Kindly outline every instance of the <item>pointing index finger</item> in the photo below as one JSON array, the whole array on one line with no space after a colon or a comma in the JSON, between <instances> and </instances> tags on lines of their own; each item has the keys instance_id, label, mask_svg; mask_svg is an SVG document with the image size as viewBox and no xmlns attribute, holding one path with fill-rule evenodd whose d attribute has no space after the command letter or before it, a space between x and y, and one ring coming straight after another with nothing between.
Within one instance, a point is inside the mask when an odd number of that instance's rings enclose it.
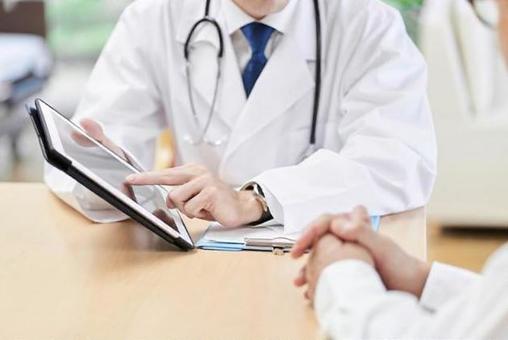
<instances>
[{"instance_id":1,"label":"pointing index finger","mask_svg":"<svg viewBox=\"0 0 508 340\"><path fill-rule=\"evenodd\" d=\"M177 168L173 168L160 171L155 171L147 172L136 174L129 175L126 179L129 184L136 185L166 185L173 186L185 184L194 178L194 175L182 169Z\"/></svg>"}]
</instances>

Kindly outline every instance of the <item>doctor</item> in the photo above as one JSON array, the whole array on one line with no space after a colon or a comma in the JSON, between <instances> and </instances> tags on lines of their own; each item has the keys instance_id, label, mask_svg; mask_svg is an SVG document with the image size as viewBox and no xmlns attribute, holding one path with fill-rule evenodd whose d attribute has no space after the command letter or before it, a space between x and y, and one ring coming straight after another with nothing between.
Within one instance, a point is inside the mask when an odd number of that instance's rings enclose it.
<instances>
[{"instance_id":1,"label":"doctor","mask_svg":"<svg viewBox=\"0 0 508 340\"><path fill-rule=\"evenodd\" d=\"M149 170L154 159L155 141L162 129L169 128L175 139L176 165L171 169L129 177L130 184L163 184L175 186L167 201L169 206L176 207L188 216L217 221L227 226L258 224L271 219L284 224L289 232L300 230L322 212L348 211L360 202L374 214L394 213L426 205L435 177L436 153L432 120L426 96L426 68L422 57L407 35L401 18L397 11L377 0L189 0L183 1L145 0L135 2L126 9L97 63L75 117L94 136L131 162ZM48 169L46 179L50 187L65 200L93 220L105 222L115 218L107 207L88 198L88 192L53 169Z\"/></svg>"}]
</instances>

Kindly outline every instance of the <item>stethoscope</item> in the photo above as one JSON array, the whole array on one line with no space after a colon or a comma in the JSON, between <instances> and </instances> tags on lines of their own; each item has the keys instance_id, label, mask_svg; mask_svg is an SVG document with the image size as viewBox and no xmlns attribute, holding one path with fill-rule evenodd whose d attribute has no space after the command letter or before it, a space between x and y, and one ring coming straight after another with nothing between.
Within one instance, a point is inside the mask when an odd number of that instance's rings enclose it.
<instances>
[{"instance_id":1,"label":"stethoscope","mask_svg":"<svg viewBox=\"0 0 508 340\"><path fill-rule=\"evenodd\" d=\"M208 138L207 134L213 119L219 91L221 76L221 67L224 54L224 37L220 25L214 18L210 16L210 10L211 0L206 0L205 12L204 17L196 22L192 27L187 37L184 47L184 55L186 62L187 87L190 104L194 121L198 130L201 126L194 100L190 70L190 46L194 35L200 27L208 24L214 27L218 36L219 44L217 55L217 59L218 67L210 110L204 125L201 129L197 139L190 136L185 136L185 140L193 145L199 145L206 144L217 147L222 145L228 140L227 136L213 140ZM315 16L316 36L316 57L315 86L313 107L311 131L309 138L309 145L305 153L304 157L308 156L314 152L316 148L316 133L320 99L321 85L321 56L322 52L321 29L321 21L320 10L318 0L313 0Z\"/></svg>"}]
</instances>

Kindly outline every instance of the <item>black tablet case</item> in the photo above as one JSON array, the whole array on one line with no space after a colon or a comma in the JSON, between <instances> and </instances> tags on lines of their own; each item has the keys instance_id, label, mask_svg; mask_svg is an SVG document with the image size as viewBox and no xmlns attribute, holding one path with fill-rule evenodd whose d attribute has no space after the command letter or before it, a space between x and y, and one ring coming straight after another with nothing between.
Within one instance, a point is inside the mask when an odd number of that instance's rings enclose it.
<instances>
[{"instance_id":1,"label":"black tablet case","mask_svg":"<svg viewBox=\"0 0 508 340\"><path fill-rule=\"evenodd\" d=\"M34 126L44 157L51 165L62 171L90 190L110 204L121 211L159 236L166 241L182 250L187 250L194 249L194 246L188 243L181 238L176 239L162 231L150 221L121 201L108 191L96 183L91 179L73 166L71 161L53 149L49 141L47 129L41 117L40 108L38 103L39 99L34 102L36 106L27 108Z\"/></svg>"}]
</instances>

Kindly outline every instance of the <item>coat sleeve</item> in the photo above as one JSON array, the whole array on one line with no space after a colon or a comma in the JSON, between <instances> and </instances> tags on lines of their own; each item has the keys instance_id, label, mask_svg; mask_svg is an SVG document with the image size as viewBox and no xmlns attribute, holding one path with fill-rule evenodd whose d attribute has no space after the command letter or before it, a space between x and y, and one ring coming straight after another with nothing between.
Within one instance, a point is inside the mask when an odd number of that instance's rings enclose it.
<instances>
[{"instance_id":1,"label":"coat sleeve","mask_svg":"<svg viewBox=\"0 0 508 340\"><path fill-rule=\"evenodd\" d=\"M321 329L332 339L379 339L386 338L401 339L410 338L416 333L411 329L416 323L423 324L432 321L432 313L421 308L415 296L401 292L387 291L379 275L371 266L356 260L346 260L328 266L322 273L319 279L315 295L314 306Z\"/></svg>"},{"instance_id":2,"label":"coat sleeve","mask_svg":"<svg viewBox=\"0 0 508 340\"><path fill-rule=\"evenodd\" d=\"M459 288L452 296L444 299L436 312L432 311L418 303L416 297L406 293L386 290L377 272L370 266L362 262L353 260L338 262L327 267L322 273L317 286L314 306L321 327L332 339L505 339L508 331L508 294L507 290L508 278L506 271L508 264L508 247L504 247L490 259L482 276L478 276L472 283L470 277L462 276L464 287Z\"/></svg>"},{"instance_id":3,"label":"coat sleeve","mask_svg":"<svg viewBox=\"0 0 508 340\"><path fill-rule=\"evenodd\" d=\"M269 170L254 178L268 194L267 200L276 220L285 225L289 232L302 230L312 219L323 213L350 211L357 204L364 204L374 216L400 212L423 206L427 203L433 186L436 170L436 150L434 129L426 93L427 81L426 65L421 55L406 33L404 24L398 12L376 1L371 1L360 18L354 21L361 22L356 46L344 75L344 90L340 100L341 104L338 122L333 133L338 134L343 146L337 151L325 148L320 149L304 161L294 166Z\"/></svg>"},{"instance_id":4,"label":"coat sleeve","mask_svg":"<svg viewBox=\"0 0 508 340\"><path fill-rule=\"evenodd\" d=\"M421 305L430 310L436 311L449 300L455 297L475 283L481 277L477 274L467 270L436 262L432 266L423 291L420 301Z\"/></svg>"},{"instance_id":5,"label":"coat sleeve","mask_svg":"<svg viewBox=\"0 0 508 340\"><path fill-rule=\"evenodd\" d=\"M167 125L161 108L160 97L155 78L153 65L150 61L153 47L149 45L150 25L146 23L147 5L140 1L129 6L122 15L95 66L73 120L77 122L85 117L97 120L103 127L108 137L125 150L134 161L146 169L150 169L153 163L156 139L162 128ZM103 201L56 169L46 165L45 180L50 189L66 202L89 218L97 222L108 222L124 218Z\"/></svg>"}]
</instances>

